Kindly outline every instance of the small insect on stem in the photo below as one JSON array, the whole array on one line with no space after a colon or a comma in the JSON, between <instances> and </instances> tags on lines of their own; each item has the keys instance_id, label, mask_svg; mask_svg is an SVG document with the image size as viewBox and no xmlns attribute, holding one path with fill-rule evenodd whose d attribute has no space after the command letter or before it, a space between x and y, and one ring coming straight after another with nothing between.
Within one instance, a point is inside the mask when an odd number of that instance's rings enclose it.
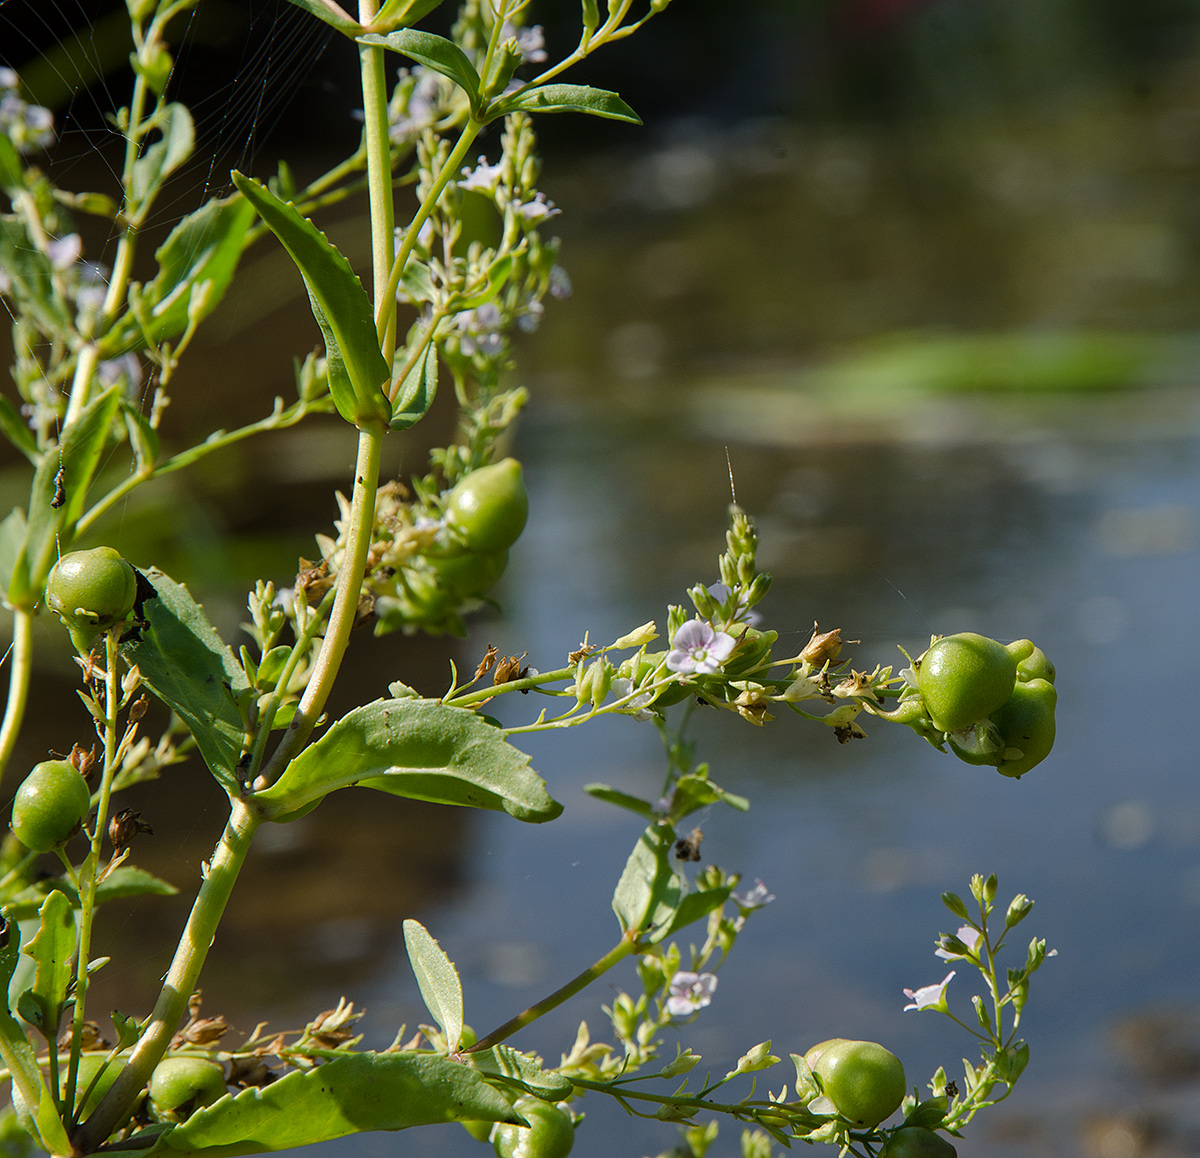
<instances>
[{"instance_id":1,"label":"small insect on stem","mask_svg":"<svg viewBox=\"0 0 1200 1158\"><path fill-rule=\"evenodd\" d=\"M54 478L55 492L50 504L53 509L58 509L65 505L66 500L65 483L65 471L61 464Z\"/></svg>"}]
</instances>

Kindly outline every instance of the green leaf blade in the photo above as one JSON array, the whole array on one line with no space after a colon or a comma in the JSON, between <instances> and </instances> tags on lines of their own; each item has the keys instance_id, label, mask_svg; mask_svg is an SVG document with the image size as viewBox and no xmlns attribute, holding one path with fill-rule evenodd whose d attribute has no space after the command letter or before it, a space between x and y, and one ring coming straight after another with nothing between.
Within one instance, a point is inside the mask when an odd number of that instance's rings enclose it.
<instances>
[{"instance_id":1,"label":"green leaf blade","mask_svg":"<svg viewBox=\"0 0 1200 1158\"><path fill-rule=\"evenodd\" d=\"M508 1101L475 1070L442 1055L412 1051L380 1054L356 1053L338 1057L308 1071L296 1071L267 1086L250 1088L197 1112L164 1137L169 1150L220 1158L294 1148L366 1131L393 1130L463 1120L519 1122Z\"/></svg>"},{"instance_id":2,"label":"green leaf blade","mask_svg":"<svg viewBox=\"0 0 1200 1158\"><path fill-rule=\"evenodd\" d=\"M516 111L530 113L560 113L577 112L640 125L642 121L635 111L614 92L588 86L569 84L550 84L528 89L501 99L489 107L487 114L489 121Z\"/></svg>"},{"instance_id":3,"label":"green leaf blade","mask_svg":"<svg viewBox=\"0 0 1200 1158\"><path fill-rule=\"evenodd\" d=\"M144 684L182 719L195 739L200 753L214 776L226 791L235 794L241 790L235 771L244 741L244 727L237 703L253 692L231 649L223 641L187 589L155 569L145 574L158 596L145 602L143 610L147 624L140 636L120 645L125 660L138 666Z\"/></svg>"},{"instance_id":4,"label":"green leaf blade","mask_svg":"<svg viewBox=\"0 0 1200 1158\"><path fill-rule=\"evenodd\" d=\"M402 924L406 948L423 999L430 1013L445 1035L450 1055L457 1052L463 1029L463 1001L461 983L455 967L438 943L417 920L408 919Z\"/></svg>"},{"instance_id":5,"label":"green leaf blade","mask_svg":"<svg viewBox=\"0 0 1200 1158\"><path fill-rule=\"evenodd\" d=\"M390 428L399 431L408 429L422 419L431 407L436 396L438 381L438 365L436 344L431 340L402 381L393 405Z\"/></svg>"},{"instance_id":6,"label":"green leaf blade","mask_svg":"<svg viewBox=\"0 0 1200 1158\"><path fill-rule=\"evenodd\" d=\"M660 939L675 917L683 895L684 881L670 866L669 855L675 841L675 832L669 824L659 823L646 827L631 853L614 893L612 904L623 934L633 934L641 938Z\"/></svg>"},{"instance_id":7,"label":"green leaf blade","mask_svg":"<svg viewBox=\"0 0 1200 1158\"><path fill-rule=\"evenodd\" d=\"M480 103L480 77L470 60L458 45L444 37L411 28L402 28L384 35L372 33L356 38L359 44L382 47L398 53L446 77L462 88L467 95L473 110L477 110Z\"/></svg>"},{"instance_id":8,"label":"green leaf blade","mask_svg":"<svg viewBox=\"0 0 1200 1158\"><path fill-rule=\"evenodd\" d=\"M439 700L413 699L377 701L351 711L291 762L275 785L253 798L268 819L278 819L314 803L331 791L357 784L406 798L507 812L518 820L537 823L553 820L563 808L549 796L543 781L529 766L529 757L511 745L500 730L469 710L445 706Z\"/></svg>"},{"instance_id":9,"label":"green leaf blade","mask_svg":"<svg viewBox=\"0 0 1200 1158\"><path fill-rule=\"evenodd\" d=\"M291 203L279 199L262 184L234 171L231 175L235 185L284 246L305 281L314 315L326 341L331 396L342 418L364 429L383 429L391 418L391 406L383 389L391 370L381 352L370 300L347 260L312 223L302 216ZM332 363L339 358L346 375L335 374Z\"/></svg>"},{"instance_id":10,"label":"green leaf blade","mask_svg":"<svg viewBox=\"0 0 1200 1158\"><path fill-rule=\"evenodd\" d=\"M39 910L40 924L37 932L23 948L23 952L35 961L35 980L30 992L33 1003L40 1015L37 1024L49 1042L56 1039L63 1003L73 976L72 959L76 949L77 933L74 911L70 901L62 892L55 890L49 894Z\"/></svg>"}]
</instances>

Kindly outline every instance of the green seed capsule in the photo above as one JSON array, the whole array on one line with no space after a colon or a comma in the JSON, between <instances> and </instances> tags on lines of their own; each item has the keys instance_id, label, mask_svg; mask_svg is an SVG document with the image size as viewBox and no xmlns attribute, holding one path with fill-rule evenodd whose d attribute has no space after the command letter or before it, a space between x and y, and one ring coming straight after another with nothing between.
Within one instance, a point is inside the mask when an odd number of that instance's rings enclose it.
<instances>
[{"instance_id":1,"label":"green seed capsule","mask_svg":"<svg viewBox=\"0 0 1200 1158\"><path fill-rule=\"evenodd\" d=\"M511 546L520 536L528 517L528 495L523 482L521 465L515 458L507 459L472 472L459 481L449 494L446 507L446 523L468 551L488 554L500 552Z\"/></svg>"},{"instance_id":2,"label":"green seed capsule","mask_svg":"<svg viewBox=\"0 0 1200 1158\"><path fill-rule=\"evenodd\" d=\"M37 764L17 790L12 809L12 832L24 846L35 852L49 852L72 836L87 816L90 806L90 792L83 776L66 760L52 760Z\"/></svg>"},{"instance_id":3,"label":"green seed capsule","mask_svg":"<svg viewBox=\"0 0 1200 1158\"><path fill-rule=\"evenodd\" d=\"M989 716L1006 702L1012 693L1016 677L1016 662L1009 650L996 641L970 632L943 637L934 642L918 662L917 683L934 725L943 732L955 732L968 728Z\"/></svg>"},{"instance_id":4,"label":"green seed capsule","mask_svg":"<svg viewBox=\"0 0 1200 1158\"><path fill-rule=\"evenodd\" d=\"M112 547L99 547L89 550L70 552L59 559L48 576L46 588L46 604L59 615L77 645L86 647L96 635L124 621L133 609L137 594L137 580L133 567Z\"/></svg>"}]
</instances>

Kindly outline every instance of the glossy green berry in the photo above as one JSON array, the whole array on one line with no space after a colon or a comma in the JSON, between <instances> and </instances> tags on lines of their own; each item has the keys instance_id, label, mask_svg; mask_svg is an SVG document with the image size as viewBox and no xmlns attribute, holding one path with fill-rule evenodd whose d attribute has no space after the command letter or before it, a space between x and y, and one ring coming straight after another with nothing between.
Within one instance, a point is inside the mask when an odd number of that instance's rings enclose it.
<instances>
[{"instance_id":1,"label":"glossy green berry","mask_svg":"<svg viewBox=\"0 0 1200 1158\"><path fill-rule=\"evenodd\" d=\"M843 1043L851 1039L837 1038L833 1038L821 1042L809 1048L804 1055L804 1059L810 1070L814 1069L820 1056L828 1049L833 1046Z\"/></svg>"},{"instance_id":2,"label":"glossy green berry","mask_svg":"<svg viewBox=\"0 0 1200 1158\"><path fill-rule=\"evenodd\" d=\"M1043 760L1051 751L1056 736L1055 711L1058 695L1052 683L1044 679L1033 679L1026 681L1018 681L1009 700L991 718L999 732L1003 747L997 768L1003 775L1018 778Z\"/></svg>"},{"instance_id":3,"label":"glossy green berry","mask_svg":"<svg viewBox=\"0 0 1200 1158\"><path fill-rule=\"evenodd\" d=\"M56 613L71 632L78 646L81 639L89 643L94 636L124 621L133 609L137 593L137 581L133 567L112 547L98 547L90 550L76 551L62 556L51 570L46 583L46 604Z\"/></svg>"},{"instance_id":4,"label":"glossy green berry","mask_svg":"<svg viewBox=\"0 0 1200 1158\"><path fill-rule=\"evenodd\" d=\"M905 1126L891 1135L879 1153L879 1158L956 1158L957 1150L946 1138L932 1130L919 1126Z\"/></svg>"},{"instance_id":5,"label":"glossy green berry","mask_svg":"<svg viewBox=\"0 0 1200 1158\"><path fill-rule=\"evenodd\" d=\"M877 1043L847 1040L829 1046L817 1057L813 1072L819 1078L824 1093L832 1102L842 1116L859 1126L873 1126L883 1121L898 1109L906 1093L906 1080L902 1064L896 1056Z\"/></svg>"},{"instance_id":6,"label":"glossy green berry","mask_svg":"<svg viewBox=\"0 0 1200 1158\"><path fill-rule=\"evenodd\" d=\"M919 661L917 683L930 717L937 728L946 733L963 730L986 718L1008 700L1016 680L1016 660L1004 645L975 633L968 632L943 637L932 644Z\"/></svg>"},{"instance_id":7,"label":"glossy green berry","mask_svg":"<svg viewBox=\"0 0 1200 1158\"><path fill-rule=\"evenodd\" d=\"M460 596L481 594L493 586L503 574L507 566L509 551L505 549L494 553L465 552L457 555L431 556L426 557L440 591Z\"/></svg>"},{"instance_id":8,"label":"glossy green berry","mask_svg":"<svg viewBox=\"0 0 1200 1158\"><path fill-rule=\"evenodd\" d=\"M526 1127L503 1123L498 1125L492 1135L494 1149L499 1158L566 1158L572 1149L574 1138L574 1124L570 1114L558 1106L527 1094L517 1099L513 1109L530 1124Z\"/></svg>"},{"instance_id":9,"label":"glossy green berry","mask_svg":"<svg viewBox=\"0 0 1200 1158\"><path fill-rule=\"evenodd\" d=\"M76 831L87 816L90 806L90 793L86 781L73 765L64 760L51 760L37 764L19 787L13 802L11 827L14 834L24 846L35 852L47 852L63 843Z\"/></svg>"},{"instance_id":10,"label":"glossy green berry","mask_svg":"<svg viewBox=\"0 0 1200 1158\"><path fill-rule=\"evenodd\" d=\"M523 482L521 465L516 459L508 458L472 472L459 481L449 494L446 505L446 522L451 531L467 550L485 554L503 551L515 543L524 528L528 515L528 495Z\"/></svg>"},{"instance_id":11,"label":"glossy green berry","mask_svg":"<svg viewBox=\"0 0 1200 1158\"><path fill-rule=\"evenodd\" d=\"M200 1057L175 1056L162 1059L151 1075L149 1090L151 1110L159 1120L181 1121L187 1118L194 1110L211 1105L227 1093L224 1072L220 1065Z\"/></svg>"}]
</instances>

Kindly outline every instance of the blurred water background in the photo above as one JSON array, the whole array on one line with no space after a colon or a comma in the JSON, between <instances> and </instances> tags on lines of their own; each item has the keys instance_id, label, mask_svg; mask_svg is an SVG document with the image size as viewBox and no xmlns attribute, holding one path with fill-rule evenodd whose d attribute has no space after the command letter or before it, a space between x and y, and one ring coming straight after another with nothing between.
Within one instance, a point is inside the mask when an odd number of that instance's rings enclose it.
<instances>
[{"instance_id":1,"label":"blurred water background","mask_svg":"<svg viewBox=\"0 0 1200 1158\"><path fill-rule=\"evenodd\" d=\"M1018 784L940 754L906 731L867 723L869 739L840 747L826 731L785 717L760 730L726 716L694 720L714 780L754 802L747 816L715 808L702 815L705 859L766 883L777 899L751 920L708 1008L678 1034L718 1073L767 1036L782 1055L831 1036L872 1037L902 1055L912 1084L972 1053L966 1036L939 1016L902 1012L902 990L942 979L932 939L956 924L937 898L982 871L1038 902L1022 929L1059 951L1037 977L1023 1023L1033 1060L1014 1098L980 1120L958 1152L969 1157L1200 1154L1200 817L1194 699L1200 472L1200 8L1193 0L857 0L851 3L681 1L587 77L617 89L647 118L646 130L548 120L546 178L575 291L522 346L518 375L534 393L513 448L526 465L534 517L498 594L504 610L475 624L467 641L360 640L342 703L379 694L398 676L436 695L452 660L471 667L489 642L548 669L583 639L609 639L665 611L696 580L714 581L730 495L726 456L776 582L761 610L796 651L816 619L852 639L855 668L892 663L941 632L1033 637L1058 665L1059 737L1054 755ZM611 946L617 931L607 903L639 822L581 793L591 780L655 795L663 764L653 727L624 719L584 733L532 739L527 747L566 812L548 827L340 794L256 851L204 979L206 1012L294 1027L345 995L365 1007L368 1045L426 1019L399 938L402 918L419 916L462 969L469 1021L482 1033L572 976ZM139 492L103 533L134 560L188 580L232 637L253 577L287 582L352 469L353 437L332 422L272 437ZM204 1L180 58L180 83L212 142L166 214L187 212L200 184L223 185L225 160L270 173L274 154L309 146L296 165L313 171L353 140L351 59L300 28L284 4ZM177 436L255 417L291 388L290 358L316 339L286 259L262 248L190 354L169 420ZM138 858L189 890L222 824L220 795L193 761L139 799L157 834ZM112 911L99 932L106 1000L130 1012L146 1006L185 905L153 900ZM656 1155L672 1146L673 1130L589 1097L576 1155ZM73 677L64 642L48 626L26 759L59 746ZM54 157L60 181L77 188L96 178L103 84L59 107L73 117ZM349 1140L321 1150L328 1158L485 1152L457 1128ZM514 1039L556 1061L582 1018L604 1038L604 983ZM574 3L534 7L553 48L568 43ZM60 1L42 16L106 28L102 11ZM362 206L350 205L322 223L348 247ZM395 437L390 469L417 470L424 449ZM972 979L961 969L949 992L954 1010L969 1020ZM268 116L260 135L236 127L254 95ZM738 1154L737 1131L726 1124L713 1155ZM1 482L12 503L27 484L14 466ZM505 704L506 721L528 718L535 703ZM72 75L60 61L30 82Z\"/></svg>"}]
</instances>

